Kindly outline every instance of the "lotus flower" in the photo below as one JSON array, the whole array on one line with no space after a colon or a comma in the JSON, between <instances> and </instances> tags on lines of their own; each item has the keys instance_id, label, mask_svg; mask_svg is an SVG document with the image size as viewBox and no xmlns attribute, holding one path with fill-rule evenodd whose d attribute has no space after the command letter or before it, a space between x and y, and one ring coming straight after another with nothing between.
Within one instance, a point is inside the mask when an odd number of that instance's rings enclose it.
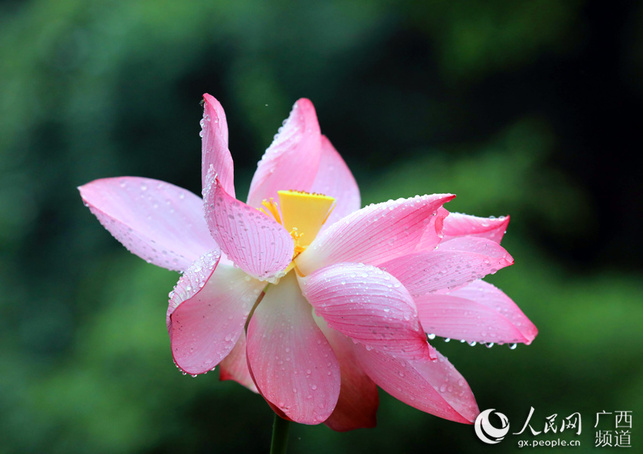
<instances>
[{"instance_id":1,"label":"lotus flower","mask_svg":"<svg viewBox=\"0 0 643 454\"><path fill-rule=\"evenodd\" d=\"M510 218L482 218L449 212L442 206L455 196L448 194L426 195L360 207L360 193L350 170L326 137L321 135L313 104L305 99L299 100L258 165L250 187L247 203L236 200L225 113L218 101L206 93L201 124L203 199L169 183L144 178L126 177L96 180L79 188L85 204L113 236L135 254L153 264L183 273L170 296L167 323L174 362L184 373L198 375L219 367L221 380L231 379L262 395L278 415L303 424L325 424L338 431L374 426L378 401L377 386L411 406L436 416L463 423L472 423L479 412L472 391L457 370L427 340L437 335L472 342L529 344L537 334L536 328L503 292L479 279L513 263L512 257L499 244Z\"/></svg>"}]
</instances>

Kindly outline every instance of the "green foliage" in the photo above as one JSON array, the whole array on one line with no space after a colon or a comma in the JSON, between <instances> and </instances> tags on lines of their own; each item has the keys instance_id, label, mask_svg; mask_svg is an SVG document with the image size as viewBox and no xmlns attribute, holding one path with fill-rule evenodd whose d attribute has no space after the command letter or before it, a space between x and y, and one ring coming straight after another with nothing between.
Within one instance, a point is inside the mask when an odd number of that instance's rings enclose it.
<instances>
[{"instance_id":1,"label":"green foliage","mask_svg":"<svg viewBox=\"0 0 643 454\"><path fill-rule=\"evenodd\" d=\"M442 69L448 76L465 80L492 72L512 69L526 63L544 53L567 51L570 46L576 43L578 29L572 26L579 19L578 14L583 2L577 1L560 2L553 0L541 0L526 2L518 5L510 0L497 0L482 2L468 0L456 2L445 1L425 2L410 2L414 20L422 32L428 33L437 43Z\"/></svg>"}]
</instances>

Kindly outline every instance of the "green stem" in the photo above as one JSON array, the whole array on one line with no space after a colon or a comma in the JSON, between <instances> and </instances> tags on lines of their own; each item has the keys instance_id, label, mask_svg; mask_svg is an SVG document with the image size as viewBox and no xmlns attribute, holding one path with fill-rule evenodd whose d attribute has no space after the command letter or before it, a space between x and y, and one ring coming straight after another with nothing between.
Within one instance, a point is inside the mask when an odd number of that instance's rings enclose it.
<instances>
[{"instance_id":1,"label":"green stem","mask_svg":"<svg viewBox=\"0 0 643 454\"><path fill-rule=\"evenodd\" d=\"M275 413L273 427L271 446L270 453L273 454L285 454L286 452L288 436L289 425L289 421L286 420L280 417Z\"/></svg>"}]
</instances>

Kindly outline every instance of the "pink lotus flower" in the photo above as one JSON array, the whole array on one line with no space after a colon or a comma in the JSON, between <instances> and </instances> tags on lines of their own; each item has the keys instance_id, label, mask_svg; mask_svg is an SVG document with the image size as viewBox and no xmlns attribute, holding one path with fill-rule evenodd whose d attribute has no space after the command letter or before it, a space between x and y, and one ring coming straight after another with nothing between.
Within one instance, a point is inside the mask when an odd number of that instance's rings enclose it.
<instances>
[{"instance_id":1,"label":"pink lotus flower","mask_svg":"<svg viewBox=\"0 0 643 454\"><path fill-rule=\"evenodd\" d=\"M427 335L490 343L531 343L538 331L505 293L479 279L514 262L499 244L510 218L489 219L450 213L441 206L455 196L443 193L390 201L360 208L360 193L351 172L327 138L321 134L312 102L300 99L258 165L246 203L236 200L225 113L216 99L206 94L202 131L202 165L203 199L171 184L144 178L127 177L96 180L80 188L82 199L102 224L131 252L156 265L183 273L170 296L167 321L174 361L183 372L194 375L206 373L219 365L221 380L232 379L261 394L280 416L304 424L324 423L339 431L374 426L378 401L377 386L415 408L456 422L471 423L479 412L472 391L457 370L427 342Z\"/></svg>"}]
</instances>

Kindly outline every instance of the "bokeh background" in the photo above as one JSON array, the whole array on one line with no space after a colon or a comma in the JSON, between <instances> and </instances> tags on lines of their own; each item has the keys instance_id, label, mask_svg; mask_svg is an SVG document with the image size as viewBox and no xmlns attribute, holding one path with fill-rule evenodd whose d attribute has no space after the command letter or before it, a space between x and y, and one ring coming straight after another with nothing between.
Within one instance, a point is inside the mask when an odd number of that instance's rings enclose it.
<instances>
[{"instance_id":1,"label":"bokeh background","mask_svg":"<svg viewBox=\"0 0 643 454\"><path fill-rule=\"evenodd\" d=\"M138 1L34 0L0 2L0 453L198 453L267 452L273 415L263 400L232 382L219 382L215 373L193 379L180 374L172 363L165 321L167 297L178 275L145 263L122 248L83 206L75 187L97 178L126 175L158 178L200 193L200 96L208 91L221 101L227 112L238 196L244 197L256 163L297 97L307 97L314 101L322 128L353 170L366 203L433 192L457 193L448 209L484 216L510 214L512 219L504 243L517 263L488 279L511 295L541 331L531 347L487 347L434 341L466 377L481 407L505 412L517 432L534 406L533 428L541 430L548 415L582 413L582 432L576 452L595 452L594 414L601 411L633 410L632 452L643 447L641 172L635 157L642 152L641 124L643 101L643 3L590 0L387 1L383 0L275 1ZM291 428L290 453L514 452L519 437L511 436L496 447L478 442L472 428L423 414L381 393L378 428L338 434L323 426ZM542 434L527 439L556 439L560 434Z\"/></svg>"}]
</instances>

